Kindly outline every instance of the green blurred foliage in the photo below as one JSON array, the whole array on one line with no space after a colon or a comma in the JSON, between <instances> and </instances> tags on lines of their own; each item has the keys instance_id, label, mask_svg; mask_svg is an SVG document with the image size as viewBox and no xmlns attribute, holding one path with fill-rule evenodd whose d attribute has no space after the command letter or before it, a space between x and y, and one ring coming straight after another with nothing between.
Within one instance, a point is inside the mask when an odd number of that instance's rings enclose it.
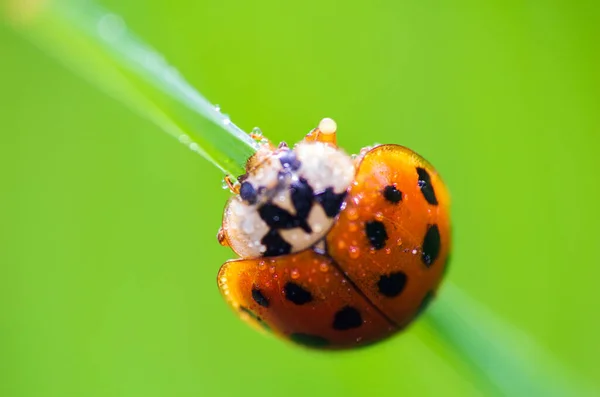
<instances>
[{"instance_id":1,"label":"green blurred foliage","mask_svg":"<svg viewBox=\"0 0 600 397\"><path fill-rule=\"evenodd\" d=\"M600 7L593 1L376 1L369 3L338 1L277 2L273 1L170 2L105 0L103 4L124 16L131 28L167 57L197 88L247 130L258 124L271 139L294 142L327 115L338 122L341 145L353 152L373 142L401 143L420 152L442 172L452 192L455 242L449 279L512 326L519 328L560 361L565 370L600 390L598 371L598 254L600 115ZM220 188L222 176L210 164L55 62L5 25L0 25L0 396L323 396L474 395L490 393L478 372L422 322L400 336L371 348L349 353L315 353L257 333L238 320L221 299L214 279L219 266L233 254L217 244L215 237L227 193Z\"/></svg>"}]
</instances>

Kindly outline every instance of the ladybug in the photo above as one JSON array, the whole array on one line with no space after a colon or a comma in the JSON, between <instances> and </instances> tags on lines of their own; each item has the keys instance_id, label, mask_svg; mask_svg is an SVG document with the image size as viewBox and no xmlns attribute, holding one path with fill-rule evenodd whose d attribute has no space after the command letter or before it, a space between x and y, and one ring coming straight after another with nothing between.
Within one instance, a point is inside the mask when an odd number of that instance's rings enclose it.
<instances>
[{"instance_id":1,"label":"ladybug","mask_svg":"<svg viewBox=\"0 0 600 397\"><path fill-rule=\"evenodd\" d=\"M218 274L218 286L224 298L242 319L254 326L305 346L326 349L344 349L371 344L386 338L403 329L421 313L432 299L443 276L451 245L448 192L439 175L429 163L410 149L394 144L378 145L362 149L359 155L352 157L336 146L336 122L326 118L292 149L283 143L276 147L265 141L247 163L245 174L229 185L234 193L226 205L218 237L220 244L230 247L241 258L225 262Z\"/></svg>"}]
</instances>

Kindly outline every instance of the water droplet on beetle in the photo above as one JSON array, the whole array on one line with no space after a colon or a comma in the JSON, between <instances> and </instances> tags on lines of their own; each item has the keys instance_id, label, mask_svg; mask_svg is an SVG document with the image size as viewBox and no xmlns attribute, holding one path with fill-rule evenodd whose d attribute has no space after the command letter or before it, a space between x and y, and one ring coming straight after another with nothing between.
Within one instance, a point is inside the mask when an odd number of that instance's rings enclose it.
<instances>
[{"instance_id":1,"label":"water droplet on beetle","mask_svg":"<svg viewBox=\"0 0 600 397\"><path fill-rule=\"evenodd\" d=\"M259 137L261 137L263 134L262 130L258 127L254 127L251 132L254 136Z\"/></svg>"},{"instance_id":2,"label":"water droplet on beetle","mask_svg":"<svg viewBox=\"0 0 600 397\"><path fill-rule=\"evenodd\" d=\"M357 220L358 218L358 211L354 208L351 208L347 209L347 216L349 220Z\"/></svg>"}]
</instances>

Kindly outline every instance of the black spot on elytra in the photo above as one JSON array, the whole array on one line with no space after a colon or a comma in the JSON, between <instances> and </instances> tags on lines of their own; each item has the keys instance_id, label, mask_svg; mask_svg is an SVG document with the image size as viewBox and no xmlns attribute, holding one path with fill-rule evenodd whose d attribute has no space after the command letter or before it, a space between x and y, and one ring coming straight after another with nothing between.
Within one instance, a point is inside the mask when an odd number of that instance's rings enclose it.
<instances>
[{"instance_id":1,"label":"black spot on elytra","mask_svg":"<svg viewBox=\"0 0 600 397\"><path fill-rule=\"evenodd\" d=\"M296 158L296 154L292 151L288 150L281 155L279 159L281 164L284 169L289 169L293 171L295 171L299 169L301 165L301 162Z\"/></svg>"},{"instance_id":2,"label":"black spot on elytra","mask_svg":"<svg viewBox=\"0 0 600 397\"><path fill-rule=\"evenodd\" d=\"M287 282L284 286L284 292L286 299L297 305L302 305L311 302L313 299L312 294L304 288L293 282Z\"/></svg>"},{"instance_id":3,"label":"black spot on elytra","mask_svg":"<svg viewBox=\"0 0 600 397\"><path fill-rule=\"evenodd\" d=\"M418 174L418 185L424 197L428 203L434 205L438 205L438 202L435 193L434 189L431 183L431 179L429 174L424 168L417 167L416 170Z\"/></svg>"},{"instance_id":4,"label":"black spot on elytra","mask_svg":"<svg viewBox=\"0 0 600 397\"><path fill-rule=\"evenodd\" d=\"M346 195L346 191L337 195L334 191L333 188L329 187L324 191L316 195L315 194L315 199L322 207L324 211L329 218L335 217L340 211L344 200Z\"/></svg>"},{"instance_id":5,"label":"black spot on elytra","mask_svg":"<svg viewBox=\"0 0 600 397\"><path fill-rule=\"evenodd\" d=\"M261 218L272 230L283 229L290 229L298 227L302 228L306 233L311 233L312 231L306 220L291 214L287 211L271 203L263 204L259 209L259 214Z\"/></svg>"},{"instance_id":6,"label":"black spot on elytra","mask_svg":"<svg viewBox=\"0 0 600 397\"><path fill-rule=\"evenodd\" d=\"M368 239L372 247L378 250L384 248L386 241L388 237L384 224L379 221L376 220L372 221L366 222L365 227L365 231Z\"/></svg>"},{"instance_id":7,"label":"black spot on elytra","mask_svg":"<svg viewBox=\"0 0 600 397\"><path fill-rule=\"evenodd\" d=\"M269 301L256 286L253 286L252 291L252 297L255 302L259 305L263 307L268 308L269 306Z\"/></svg>"},{"instance_id":8,"label":"black spot on elytra","mask_svg":"<svg viewBox=\"0 0 600 397\"><path fill-rule=\"evenodd\" d=\"M405 287L407 281L407 277L405 273L401 271L393 272L387 275L382 275L379 280L377 284L378 289L381 294L387 297L395 297L401 294Z\"/></svg>"},{"instance_id":9,"label":"black spot on elytra","mask_svg":"<svg viewBox=\"0 0 600 397\"><path fill-rule=\"evenodd\" d=\"M291 245L282 238L276 230L271 230L261 239L261 243L266 246L266 250L263 255L267 257L283 255L291 253Z\"/></svg>"},{"instance_id":10,"label":"black spot on elytra","mask_svg":"<svg viewBox=\"0 0 600 397\"><path fill-rule=\"evenodd\" d=\"M438 256L440 251L441 246L440 235L439 231L438 226L434 224L429 226L423 241L422 254L422 260L428 268L431 266Z\"/></svg>"},{"instance_id":11,"label":"black spot on elytra","mask_svg":"<svg viewBox=\"0 0 600 397\"><path fill-rule=\"evenodd\" d=\"M330 343L328 340L322 337L315 335L303 333L293 333L289 336L291 340L299 344L310 347L324 347L329 345Z\"/></svg>"},{"instance_id":12,"label":"black spot on elytra","mask_svg":"<svg viewBox=\"0 0 600 397\"><path fill-rule=\"evenodd\" d=\"M402 192L397 189L394 185L389 185L384 188L383 193L385 199L390 202L395 204L401 201L402 199Z\"/></svg>"},{"instance_id":13,"label":"black spot on elytra","mask_svg":"<svg viewBox=\"0 0 600 397\"><path fill-rule=\"evenodd\" d=\"M333 328L340 331L347 330L360 327L363 322L362 317L360 313L356 308L350 306L346 306L334 314Z\"/></svg>"},{"instance_id":14,"label":"black spot on elytra","mask_svg":"<svg viewBox=\"0 0 600 397\"><path fill-rule=\"evenodd\" d=\"M257 201L257 193L255 189L250 182L244 182L241 184L240 191L240 196L242 199L250 204L255 204Z\"/></svg>"},{"instance_id":15,"label":"black spot on elytra","mask_svg":"<svg viewBox=\"0 0 600 397\"><path fill-rule=\"evenodd\" d=\"M305 220L308 216L312 208L313 202L313 190L306 180L300 177L299 181L293 183L290 187L290 195L292 203L296 211L296 217Z\"/></svg>"}]
</instances>

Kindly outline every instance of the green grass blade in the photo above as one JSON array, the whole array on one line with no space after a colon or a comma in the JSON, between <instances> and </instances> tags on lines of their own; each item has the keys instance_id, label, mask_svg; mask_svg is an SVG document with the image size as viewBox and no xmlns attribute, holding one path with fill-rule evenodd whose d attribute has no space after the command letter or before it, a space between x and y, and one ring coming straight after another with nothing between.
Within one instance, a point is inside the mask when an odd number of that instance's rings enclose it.
<instances>
[{"instance_id":1,"label":"green grass blade","mask_svg":"<svg viewBox=\"0 0 600 397\"><path fill-rule=\"evenodd\" d=\"M103 90L122 102L201 155L227 174L238 176L244 173L245 161L256 151L256 143L224 114L197 91L159 54L128 30L122 18L88 1L20 2L16 0L8 4L8 20L35 43Z\"/></svg>"},{"instance_id":2,"label":"green grass blade","mask_svg":"<svg viewBox=\"0 0 600 397\"><path fill-rule=\"evenodd\" d=\"M517 396L587 396L593 394L583 381L579 379L563 366L543 347L536 343L534 339L522 331L509 324L471 298L452 283L446 283L438 299L427 312L426 321L434 337L445 342L448 349L455 350L459 355L461 361L466 361L480 379L485 379L490 390L496 391L498 395Z\"/></svg>"}]
</instances>

